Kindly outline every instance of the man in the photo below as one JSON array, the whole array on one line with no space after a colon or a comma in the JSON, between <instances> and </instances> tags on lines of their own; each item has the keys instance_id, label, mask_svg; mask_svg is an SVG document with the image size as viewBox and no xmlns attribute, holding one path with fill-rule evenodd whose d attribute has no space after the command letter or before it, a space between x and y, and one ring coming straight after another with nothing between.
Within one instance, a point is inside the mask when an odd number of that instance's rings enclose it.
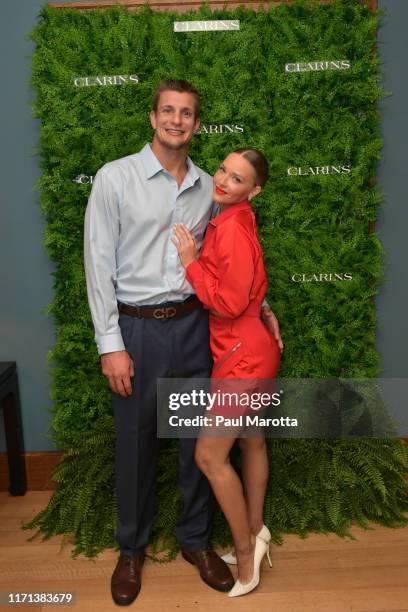
<instances>
[{"instance_id":1,"label":"man","mask_svg":"<svg viewBox=\"0 0 408 612\"><path fill-rule=\"evenodd\" d=\"M206 378L210 377L212 362L209 346L208 313L202 308L186 278L171 237L174 223L183 223L191 230L200 248L207 224L213 213L211 177L193 164L188 157L189 142L199 127L199 99L197 90L185 80L167 80L160 84L155 94L150 120L155 131L152 145L147 144L140 152L106 164L96 173L85 217L85 262L88 296L103 373L108 379L112 391L116 433L116 454L115 465L118 512L117 537L120 548L120 556L111 581L112 598L118 605L128 605L137 597L141 586L141 572L152 523L158 444L156 428L156 382L159 377ZM196 466L194 459L195 440L181 438L179 474L184 506L175 530L183 557L198 568L202 579L211 587L221 591L229 591L234 583L230 569L209 546L212 505L212 496L208 482ZM276 319L269 309L268 317L275 334L279 335Z\"/></svg>"}]
</instances>

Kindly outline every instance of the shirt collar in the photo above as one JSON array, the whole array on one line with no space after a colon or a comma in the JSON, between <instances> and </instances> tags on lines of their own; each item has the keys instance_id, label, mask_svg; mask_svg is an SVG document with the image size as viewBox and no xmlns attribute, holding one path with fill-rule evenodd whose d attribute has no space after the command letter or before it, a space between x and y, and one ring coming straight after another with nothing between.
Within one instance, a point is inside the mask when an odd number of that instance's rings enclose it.
<instances>
[{"instance_id":1,"label":"shirt collar","mask_svg":"<svg viewBox=\"0 0 408 612\"><path fill-rule=\"evenodd\" d=\"M153 152L149 143L147 143L140 152L141 157L142 161L146 174L147 179L151 178L156 174L164 169L157 158Z\"/></svg>"},{"instance_id":2,"label":"shirt collar","mask_svg":"<svg viewBox=\"0 0 408 612\"><path fill-rule=\"evenodd\" d=\"M243 201L237 204L228 205L230 206L221 207L221 212L215 217L210 221L211 224L216 226L218 225L228 218L237 214L241 211L252 211L252 207L248 200Z\"/></svg>"},{"instance_id":3,"label":"shirt collar","mask_svg":"<svg viewBox=\"0 0 408 612\"><path fill-rule=\"evenodd\" d=\"M151 144L147 143L140 152L141 157L142 161L146 174L147 179L151 178L161 171L167 172L165 168L161 164L151 148ZM188 169L186 177L192 185L200 178L199 174L196 167L192 161L188 156L187 158L187 165Z\"/></svg>"}]
</instances>

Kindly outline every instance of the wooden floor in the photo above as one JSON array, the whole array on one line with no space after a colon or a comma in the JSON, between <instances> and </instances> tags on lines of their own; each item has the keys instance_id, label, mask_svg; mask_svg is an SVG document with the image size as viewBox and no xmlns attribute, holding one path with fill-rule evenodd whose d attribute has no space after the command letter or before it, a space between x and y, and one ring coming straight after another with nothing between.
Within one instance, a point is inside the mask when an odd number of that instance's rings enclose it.
<instances>
[{"instance_id":1,"label":"wooden floor","mask_svg":"<svg viewBox=\"0 0 408 612\"><path fill-rule=\"evenodd\" d=\"M142 591L130 609L153 612L183 611L214 612L227 610L255 612L384 612L408 612L408 529L388 529L373 525L373 530L352 529L357 541L342 539L332 534L326 536L313 534L303 541L295 536L286 536L282 546L274 546L272 550L273 569L264 562L261 584L252 594L240 598L232 599L207 587L199 578L194 568L179 557L171 563L161 565L147 561L144 568ZM107 551L93 561L84 558L72 559L68 548L60 550L60 537L44 543L37 539L32 542L26 542L29 533L20 529L21 523L33 517L48 501L52 492L29 492L25 497L15 497L0 492L0 591L76 592L76 603L74 607L34 606L18 606L18 609L44 610L51 609L71 609L75 612L99 612L118 610L110 597L110 577L118 555L113 551ZM0 606L4 610L17 609L13 606Z\"/></svg>"}]
</instances>

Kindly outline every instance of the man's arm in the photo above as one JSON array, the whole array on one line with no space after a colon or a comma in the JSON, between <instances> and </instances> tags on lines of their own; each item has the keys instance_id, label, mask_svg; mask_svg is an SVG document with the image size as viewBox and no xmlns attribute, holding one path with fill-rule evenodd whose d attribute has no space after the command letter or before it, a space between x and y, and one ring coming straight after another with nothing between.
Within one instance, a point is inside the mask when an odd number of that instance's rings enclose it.
<instances>
[{"instance_id":1,"label":"man's arm","mask_svg":"<svg viewBox=\"0 0 408 612\"><path fill-rule=\"evenodd\" d=\"M273 312L270 307L266 299L263 300L261 313L263 322L268 328L275 338L282 353L284 345L280 335L279 326L278 320Z\"/></svg>"},{"instance_id":2,"label":"man's arm","mask_svg":"<svg viewBox=\"0 0 408 612\"><path fill-rule=\"evenodd\" d=\"M116 275L116 254L119 238L119 215L118 196L112 183L102 169L96 175L94 181L85 216L84 239L84 258L88 300L95 331L95 338L101 358L102 373L108 378L111 390L124 396L130 395L132 391L130 377L134 375L133 363L125 349L118 321L119 316L115 289Z\"/></svg>"}]
</instances>

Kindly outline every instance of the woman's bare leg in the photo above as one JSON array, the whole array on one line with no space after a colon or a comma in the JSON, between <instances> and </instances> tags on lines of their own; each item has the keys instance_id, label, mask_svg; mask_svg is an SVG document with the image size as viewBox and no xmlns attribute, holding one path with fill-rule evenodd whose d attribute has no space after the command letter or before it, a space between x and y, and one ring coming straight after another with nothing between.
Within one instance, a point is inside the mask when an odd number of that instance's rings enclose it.
<instances>
[{"instance_id":1,"label":"woman's bare leg","mask_svg":"<svg viewBox=\"0 0 408 612\"><path fill-rule=\"evenodd\" d=\"M263 515L264 501L269 471L265 437L256 437L240 438L239 443L242 455L242 465L241 470L248 515L248 520L251 532L256 535L260 530L264 524Z\"/></svg>"},{"instance_id":2,"label":"woman's bare leg","mask_svg":"<svg viewBox=\"0 0 408 612\"><path fill-rule=\"evenodd\" d=\"M236 472L229 462L229 452L236 438L214 437L200 437L197 442L196 451L196 461L198 466L208 478L220 506L229 524L234 542L238 565L238 578L243 583L248 583L252 579L255 538L250 529L248 519L247 507L241 482Z\"/></svg>"}]
</instances>

